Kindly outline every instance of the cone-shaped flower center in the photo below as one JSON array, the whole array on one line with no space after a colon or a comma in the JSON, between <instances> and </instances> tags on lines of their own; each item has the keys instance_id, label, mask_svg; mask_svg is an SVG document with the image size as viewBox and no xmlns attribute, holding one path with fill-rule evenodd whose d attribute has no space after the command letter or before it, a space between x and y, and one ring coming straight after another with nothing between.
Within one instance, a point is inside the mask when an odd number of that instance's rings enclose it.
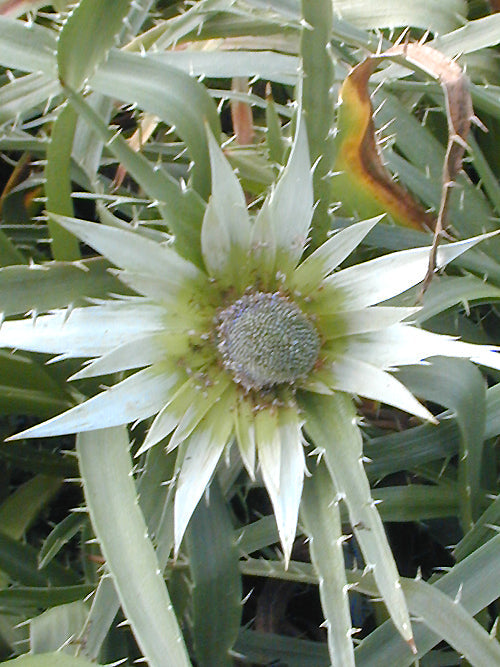
<instances>
[{"instance_id":1,"label":"cone-shaped flower center","mask_svg":"<svg viewBox=\"0 0 500 667\"><path fill-rule=\"evenodd\" d=\"M233 374L236 381L240 383L247 389L260 389L283 383L291 383L310 371L317 360L320 347L320 338L314 326L297 305L277 293L256 292L242 297L221 312L218 321L218 347L224 364Z\"/></svg>"}]
</instances>

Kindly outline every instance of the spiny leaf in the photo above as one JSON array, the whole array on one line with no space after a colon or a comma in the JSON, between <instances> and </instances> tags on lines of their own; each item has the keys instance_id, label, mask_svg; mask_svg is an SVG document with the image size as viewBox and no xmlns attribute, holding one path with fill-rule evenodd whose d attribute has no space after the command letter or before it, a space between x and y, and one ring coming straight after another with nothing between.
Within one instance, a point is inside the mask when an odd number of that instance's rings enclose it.
<instances>
[{"instance_id":1,"label":"spiny leaf","mask_svg":"<svg viewBox=\"0 0 500 667\"><path fill-rule=\"evenodd\" d=\"M163 169L156 169L143 154L134 151L120 133L116 133L105 124L101 118L83 97L66 88L67 95L77 111L107 145L109 149L144 189L150 198L155 201L161 214L175 235L175 243L180 254L192 260L198 265L202 264L199 236L199 230L204 209L202 201L192 189L183 190L178 182Z\"/></svg>"},{"instance_id":2,"label":"spiny leaf","mask_svg":"<svg viewBox=\"0 0 500 667\"><path fill-rule=\"evenodd\" d=\"M59 652L51 652L37 655L24 655L6 663L0 663L14 667L101 667L97 663L81 658L77 658L67 654Z\"/></svg>"},{"instance_id":3,"label":"spiny leaf","mask_svg":"<svg viewBox=\"0 0 500 667\"><path fill-rule=\"evenodd\" d=\"M92 522L117 590L123 610L133 629L137 640L145 658L152 667L188 667L190 663L183 640L155 552L149 536L145 521L137 500L137 493L132 473L132 462L130 457L128 436L125 428L97 430L91 433L78 434L77 448L86 498ZM96 448L100 454L96 458Z\"/></svg>"},{"instance_id":4,"label":"spiny leaf","mask_svg":"<svg viewBox=\"0 0 500 667\"><path fill-rule=\"evenodd\" d=\"M332 665L340 667L355 667L348 593L344 562L342 528L339 507L339 503L335 501L335 491L325 465L321 462L315 470L312 477L306 479L301 509L301 517L310 540L311 559L319 575L319 586L322 605L326 618L325 622L328 632L328 644Z\"/></svg>"},{"instance_id":5,"label":"spiny leaf","mask_svg":"<svg viewBox=\"0 0 500 667\"><path fill-rule=\"evenodd\" d=\"M301 48L303 77L301 81L303 114L306 120L311 162L314 166L313 181L315 206L311 231L311 246L313 250L321 245L326 239L331 226L329 207L331 200L327 175L334 157L335 148L331 131L334 118L334 67L329 48L332 35L333 11L331 0L318 0L314 2L302 0L301 5L304 24L301 37Z\"/></svg>"},{"instance_id":6,"label":"spiny leaf","mask_svg":"<svg viewBox=\"0 0 500 667\"><path fill-rule=\"evenodd\" d=\"M47 200L47 211L63 215L73 215L72 193L70 172L72 148L77 119L77 115L73 107L67 105L62 108L53 126L51 138L47 152L47 163L45 171L46 182L45 189ZM64 261L78 260L80 256L78 243L72 234L63 229L60 225L52 220L48 220L49 230L52 240L52 252L54 259Z\"/></svg>"},{"instance_id":7,"label":"spiny leaf","mask_svg":"<svg viewBox=\"0 0 500 667\"><path fill-rule=\"evenodd\" d=\"M36 24L32 21L27 22L0 16L0 63L5 67L28 72L43 72L53 76L56 72L56 36L53 30Z\"/></svg>"},{"instance_id":8,"label":"spiny leaf","mask_svg":"<svg viewBox=\"0 0 500 667\"><path fill-rule=\"evenodd\" d=\"M188 550L190 569L193 580L193 634L196 653L200 666L207 667L214 665L221 667L231 667L234 663L230 653L238 634L242 610L241 595L241 575L239 569L239 556L234 537L234 532L227 502L220 488L218 481L214 479L207 494L208 501L199 503L192 517L186 533L186 545ZM213 613L215 609L219 610L217 614Z\"/></svg>"},{"instance_id":9,"label":"spiny leaf","mask_svg":"<svg viewBox=\"0 0 500 667\"><path fill-rule=\"evenodd\" d=\"M126 16L132 3L131 0L108 0L104 3L100 0L82 0L74 8L67 19L59 36L57 58L60 77L65 84L75 90L79 90L98 65L105 57L110 48L114 46L116 37L123 25L123 20Z\"/></svg>"},{"instance_id":10,"label":"spiny leaf","mask_svg":"<svg viewBox=\"0 0 500 667\"><path fill-rule=\"evenodd\" d=\"M66 262L51 262L40 265L33 264L28 266L19 265L0 268L0 291L2 295L2 310L6 316L25 313L31 310L42 312L59 307L64 307L70 304L82 305L90 297L105 297L110 293L123 291L123 284L108 272L109 264L105 259L97 258L74 263Z\"/></svg>"},{"instance_id":11,"label":"spiny leaf","mask_svg":"<svg viewBox=\"0 0 500 667\"><path fill-rule=\"evenodd\" d=\"M345 500L348 509L352 527L363 553L367 565L373 572L378 588L396 627L409 646L414 650L413 635L406 602L402 592L398 573L377 508L372 498L362 459L362 440L360 431L355 422L355 409L352 401L347 394L338 392L332 396L307 395L303 397L301 402L307 416L306 429L315 444L324 455L327 466L339 498Z\"/></svg>"},{"instance_id":12,"label":"spiny leaf","mask_svg":"<svg viewBox=\"0 0 500 667\"><path fill-rule=\"evenodd\" d=\"M143 56L119 50L112 50L108 58L98 69L89 84L95 90L130 104L136 104L145 111L153 113L166 123L175 127L176 132L184 141L193 162L190 181L193 187L204 199L208 198L210 187L209 157L205 127L207 123L216 138L220 136L220 121L215 104L203 86L186 73L147 54Z\"/></svg>"}]
</instances>

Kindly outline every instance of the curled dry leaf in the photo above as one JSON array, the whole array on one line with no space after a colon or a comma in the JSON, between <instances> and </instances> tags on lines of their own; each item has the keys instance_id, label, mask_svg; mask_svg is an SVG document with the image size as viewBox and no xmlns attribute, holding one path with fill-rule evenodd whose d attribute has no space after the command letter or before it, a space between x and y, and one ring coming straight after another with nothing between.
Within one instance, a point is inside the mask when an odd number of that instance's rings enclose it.
<instances>
[{"instance_id":1,"label":"curled dry leaf","mask_svg":"<svg viewBox=\"0 0 500 667\"><path fill-rule=\"evenodd\" d=\"M349 211L362 218L369 217L385 212L398 224L420 230L434 228L435 218L422 207L400 184L396 182L383 164L376 139L373 112L368 85L369 79L382 58L369 57L354 68L343 83L340 93L340 103L338 117L337 151L333 171L332 185L335 195Z\"/></svg>"},{"instance_id":2,"label":"curled dry leaf","mask_svg":"<svg viewBox=\"0 0 500 667\"><path fill-rule=\"evenodd\" d=\"M439 240L446 228L450 195L456 177L461 169L467 139L474 114L469 87L469 81L462 69L455 61L451 60L435 49L425 44L411 44L399 45L390 50L397 54L401 53L408 63L412 63L428 74L439 80L444 92L448 127L448 142L442 174L442 187L439 211L434 229L434 238L430 255L428 271L423 282L422 291L427 289L436 268L436 256Z\"/></svg>"},{"instance_id":3,"label":"curled dry leaf","mask_svg":"<svg viewBox=\"0 0 500 667\"><path fill-rule=\"evenodd\" d=\"M434 241L429 263L429 269L424 284L424 290L428 285L434 272L437 246L446 224L450 192L455 178L460 171L471 121L474 117L468 78L458 64L430 46L420 43L407 43L394 46L384 53L369 57L354 68L344 82L340 92L339 123L336 161L334 167L335 176L332 181L334 189L342 200L350 202L352 210L361 215L374 215L383 211L388 212L397 224L422 230L434 229ZM442 175L442 189L440 206L437 218L422 207L392 176L384 166L377 146L368 81L378 64L385 59L397 60L437 80L444 90L448 128L448 143Z\"/></svg>"},{"instance_id":4,"label":"curled dry leaf","mask_svg":"<svg viewBox=\"0 0 500 667\"><path fill-rule=\"evenodd\" d=\"M453 148L447 157L445 166L449 178L454 179L461 168L466 141L470 130L471 121L474 115L469 88L469 80L460 66L437 50L425 44L415 43L409 43L396 46L388 50L384 56L401 56L407 64L414 65L428 75L438 80L443 89L445 97L449 137L449 143L453 143Z\"/></svg>"}]
</instances>

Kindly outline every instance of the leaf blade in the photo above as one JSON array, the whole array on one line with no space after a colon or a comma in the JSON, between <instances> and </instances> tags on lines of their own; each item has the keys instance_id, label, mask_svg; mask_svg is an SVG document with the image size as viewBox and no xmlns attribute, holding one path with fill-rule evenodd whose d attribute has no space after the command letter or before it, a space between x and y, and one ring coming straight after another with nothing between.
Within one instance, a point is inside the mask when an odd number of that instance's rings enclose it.
<instances>
[{"instance_id":1,"label":"leaf blade","mask_svg":"<svg viewBox=\"0 0 500 667\"><path fill-rule=\"evenodd\" d=\"M105 3L95 0L83 0L74 7L64 24L58 39L57 59L60 78L64 84L76 90L80 89L88 77L92 75L97 66L104 60L108 52L115 43L115 39L123 26L123 21L132 5L131 0L109 0Z\"/></svg>"},{"instance_id":2,"label":"leaf blade","mask_svg":"<svg viewBox=\"0 0 500 667\"><path fill-rule=\"evenodd\" d=\"M91 519L116 587L123 608L145 657L153 667L191 667L184 643L147 529L142 513L137 502L137 493L133 479L128 438L125 428L114 428L79 434L77 438L77 449L84 488ZM95 446L100 446L100 457L95 456Z\"/></svg>"}]
</instances>

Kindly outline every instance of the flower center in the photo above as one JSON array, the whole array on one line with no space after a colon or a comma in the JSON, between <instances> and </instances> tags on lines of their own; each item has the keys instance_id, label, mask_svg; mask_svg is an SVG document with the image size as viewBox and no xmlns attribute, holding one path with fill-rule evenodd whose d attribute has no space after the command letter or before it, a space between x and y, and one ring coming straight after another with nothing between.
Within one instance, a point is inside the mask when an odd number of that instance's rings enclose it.
<instances>
[{"instance_id":1,"label":"flower center","mask_svg":"<svg viewBox=\"0 0 500 667\"><path fill-rule=\"evenodd\" d=\"M218 319L218 347L225 367L232 371L235 379L247 389L260 389L283 383L292 383L310 371L317 360L320 347L320 339L317 331L311 322L296 304L276 293L255 292L242 297L221 312Z\"/></svg>"}]
</instances>

